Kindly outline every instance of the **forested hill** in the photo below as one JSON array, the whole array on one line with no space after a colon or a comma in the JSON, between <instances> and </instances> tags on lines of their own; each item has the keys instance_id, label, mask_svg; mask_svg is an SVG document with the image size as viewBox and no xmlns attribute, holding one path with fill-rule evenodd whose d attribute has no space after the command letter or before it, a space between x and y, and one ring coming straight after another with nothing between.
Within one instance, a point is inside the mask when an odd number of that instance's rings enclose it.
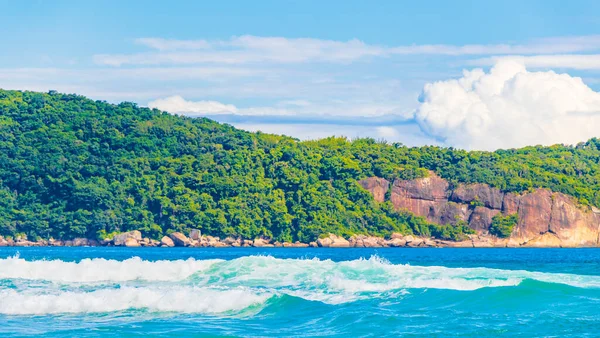
<instances>
[{"instance_id":1,"label":"forested hill","mask_svg":"<svg viewBox=\"0 0 600 338\"><path fill-rule=\"evenodd\" d=\"M283 241L309 241L329 232L341 235L364 233L384 236L396 231L458 239L469 230L463 226L435 226L418 217L394 211L389 203L376 204L370 194L357 184L357 180L374 175L389 179L421 177L431 170L453 183L476 182L486 183L506 191L520 192L541 186L574 196L582 203L600 206L600 140L596 139L574 146L531 147L493 152L474 152L429 146L414 148L367 139L349 141L341 137L303 142L287 137L247 132L203 118L188 118L139 107L132 103L110 104L75 95L0 90L0 235L26 234L30 238L104 237L109 233L137 229L149 237L158 238L170 232L199 228L206 234L252 238L264 236Z\"/></svg>"}]
</instances>

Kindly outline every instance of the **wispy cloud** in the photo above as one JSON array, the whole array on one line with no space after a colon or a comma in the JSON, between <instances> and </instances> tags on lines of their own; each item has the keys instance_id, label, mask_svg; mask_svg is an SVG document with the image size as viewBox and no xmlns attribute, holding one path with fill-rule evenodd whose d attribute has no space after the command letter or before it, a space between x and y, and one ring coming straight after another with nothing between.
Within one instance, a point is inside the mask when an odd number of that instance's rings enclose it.
<instances>
[{"instance_id":1,"label":"wispy cloud","mask_svg":"<svg viewBox=\"0 0 600 338\"><path fill-rule=\"evenodd\" d=\"M137 38L136 43L154 50L147 52L128 54L99 54L94 56L94 61L99 64L114 66L131 65L192 64L212 63L229 64L258 63L293 63L314 62L347 63L370 57L388 57L396 55L447 55L452 56L469 55L546 54L587 52L600 49L600 35L538 39L526 44L486 44L456 45L434 44L428 45L384 46L369 44L356 39L343 41L303 38L264 37L245 35L225 40L183 40L156 38Z\"/></svg>"},{"instance_id":2,"label":"wispy cloud","mask_svg":"<svg viewBox=\"0 0 600 338\"><path fill-rule=\"evenodd\" d=\"M148 106L172 113L190 116L205 116L228 115L231 120L239 120L239 116L245 119L249 117L259 117L264 124L267 120L274 119L280 122L284 119L290 122L300 122L309 124L313 120L317 123L327 123L346 124L342 121L347 119L347 124L370 124L379 125L389 123L397 123L413 119L413 112L409 110L400 110L397 105L390 103L361 103L356 101L340 102L321 102L317 104L302 105L304 100L292 100L302 104L282 106L284 107L256 106L239 108L234 105L208 100L187 100L177 95L149 101Z\"/></svg>"},{"instance_id":3,"label":"wispy cloud","mask_svg":"<svg viewBox=\"0 0 600 338\"><path fill-rule=\"evenodd\" d=\"M585 70L595 70L600 69L600 54L563 54L561 55L538 55L526 56L522 55L498 56L483 58L471 61L470 64L480 66L487 66L495 64L500 61L507 60L511 60L519 62L531 68L559 68Z\"/></svg>"}]
</instances>

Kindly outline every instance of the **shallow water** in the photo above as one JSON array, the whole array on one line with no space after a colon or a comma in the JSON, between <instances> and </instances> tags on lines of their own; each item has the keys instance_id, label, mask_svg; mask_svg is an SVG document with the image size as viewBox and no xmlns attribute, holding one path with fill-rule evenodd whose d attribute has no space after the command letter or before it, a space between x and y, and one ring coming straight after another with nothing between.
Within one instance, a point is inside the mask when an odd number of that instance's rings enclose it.
<instances>
[{"instance_id":1,"label":"shallow water","mask_svg":"<svg viewBox=\"0 0 600 338\"><path fill-rule=\"evenodd\" d=\"M398 336L554 336L600 336L600 249L267 249L59 248L0 248L0 334L7 336L134 336L139 334L170 336Z\"/></svg>"}]
</instances>

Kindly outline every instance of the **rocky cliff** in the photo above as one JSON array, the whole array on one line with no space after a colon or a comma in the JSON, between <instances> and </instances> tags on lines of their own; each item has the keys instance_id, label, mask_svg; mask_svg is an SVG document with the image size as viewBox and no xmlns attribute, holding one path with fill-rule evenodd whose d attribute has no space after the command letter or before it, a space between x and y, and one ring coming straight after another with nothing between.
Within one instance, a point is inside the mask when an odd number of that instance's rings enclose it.
<instances>
[{"instance_id":1,"label":"rocky cliff","mask_svg":"<svg viewBox=\"0 0 600 338\"><path fill-rule=\"evenodd\" d=\"M427 177L411 180L396 180L392 182L376 177L367 178L359 182L364 188L372 193L376 201L383 202L388 198L396 209L408 211L427 218L431 222L439 224L454 224L459 221L465 221L482 238L488 238L485 242L493 246L527 246L566 247L599 246L600 211L579 204L570 196L545 189L539 189L529 193L520 194L506 193L484 184L461 185L451 188L448 182L432 173ZM509 238L505 239L491 238L488 231L494 216L499 213L508 214L518 213L518 222Z\"/></svg>"}]
</instances>

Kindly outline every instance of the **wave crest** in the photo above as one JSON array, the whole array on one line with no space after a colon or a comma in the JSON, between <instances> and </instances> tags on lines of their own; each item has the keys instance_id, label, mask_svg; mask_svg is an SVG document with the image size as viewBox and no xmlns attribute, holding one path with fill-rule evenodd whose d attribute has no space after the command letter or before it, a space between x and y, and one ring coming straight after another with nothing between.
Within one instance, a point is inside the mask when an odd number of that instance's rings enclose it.
<instances>
[{"instance_id":1,"label":"wave crest","mask_svg":"<svg viewBox=\"0 0 600 338\"><path fill-rule=\"evenodd\" d=\"M90 292L61 291L49 294L40 294L34 291L18 292L14 290L0 290L0 314L21 315L34 315L68 313L112 312L136 309L161 312L173 312L214 314L235 313L253 306L258 306L265 303L272 295L265 293L256 293L243 289L217 290L205 288L185 287L169 288L143 287L137 288L126 287L117 289L102 289Z\"/></svg>"},{"instance_id":2,"label":"wave crest","mask_svg":"<svg viewBox=\"0 0 600 338\"><path fill-rule=\"evenodd\" d=\"M268 256L247 256L229 260L201 260L147 261L136 257L121 261L101 259L85 259L79 262L67 262L59 260L45 260L29 261L16 257L0 259L0 314L48 314L66 312L107 312L131 309L146 309L152 311L219 313L241 310L264 302L271 297L287 295L307 300L331 304L345 303L363 299L400 299L415 289L441 289L467 291L493 287L507 287L520 285L525 280L584 288L600 288L600 276L592 276L483 268L453 268L438 266L413 266L406 264L393 264L376 256L366 259L338 262L316 259L281 259Z\"/></svg>"}]
</instances>

